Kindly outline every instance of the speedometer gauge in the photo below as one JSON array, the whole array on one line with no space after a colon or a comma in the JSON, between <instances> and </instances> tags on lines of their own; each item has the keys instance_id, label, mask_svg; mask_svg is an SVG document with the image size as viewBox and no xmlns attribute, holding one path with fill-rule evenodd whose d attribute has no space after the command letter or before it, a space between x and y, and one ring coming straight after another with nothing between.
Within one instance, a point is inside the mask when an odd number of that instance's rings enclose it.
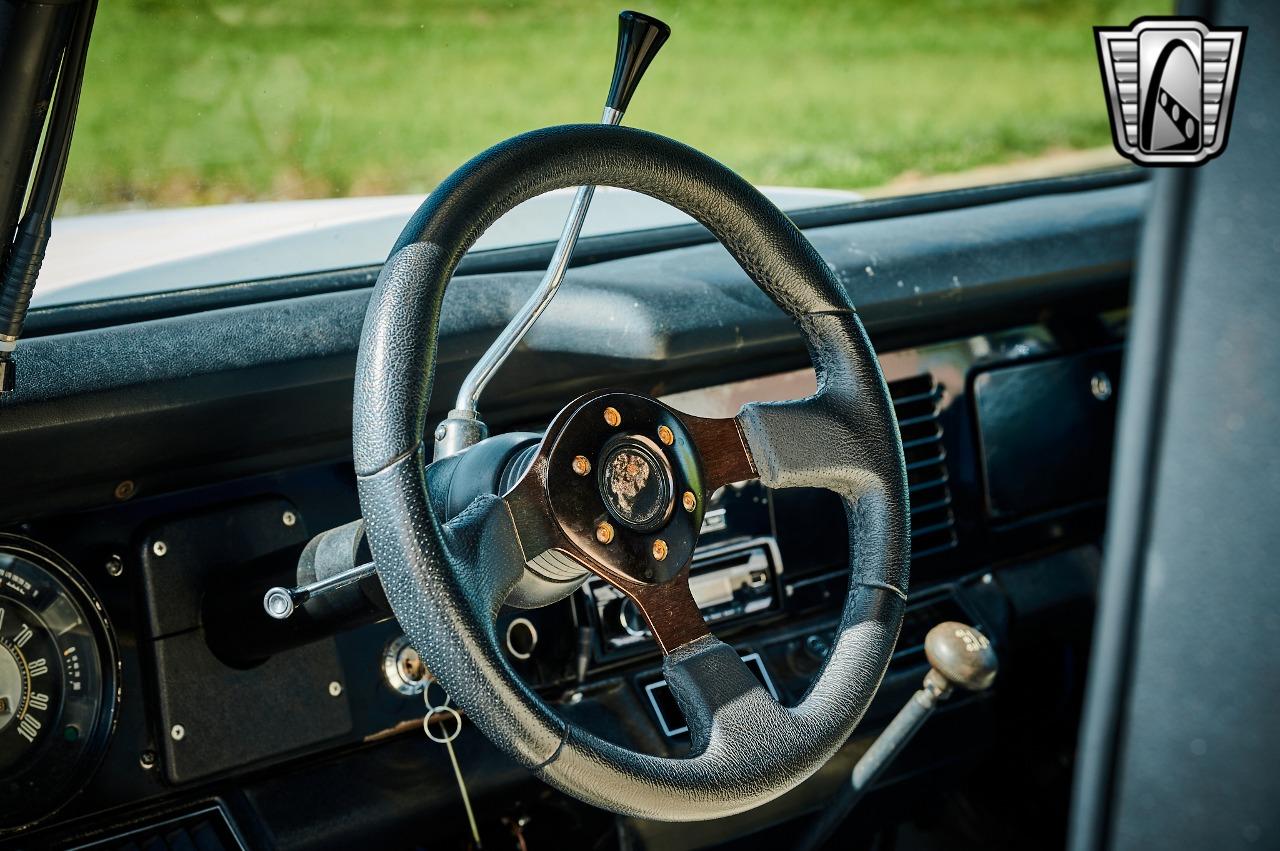
<instances>
[{"instance_id":1,"label":"speedometer gauge","mask_svg":"<svg viewBox=\"0 0 1280 851\"><path fill-rule=\"evenodd\" d=\"M100 760L112 728L118 696L118 664L114 641L101 606L71 565L39 544L16 536L0 535L0 831L26 825L57 809L83 786Z\"/></svg>"}]
</instances>

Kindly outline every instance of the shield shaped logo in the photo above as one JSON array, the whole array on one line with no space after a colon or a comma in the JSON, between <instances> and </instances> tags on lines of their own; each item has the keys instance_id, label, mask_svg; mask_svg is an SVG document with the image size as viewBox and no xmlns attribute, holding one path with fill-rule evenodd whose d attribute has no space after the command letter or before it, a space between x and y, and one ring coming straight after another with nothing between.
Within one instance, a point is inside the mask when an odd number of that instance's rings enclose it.
<instances>
[{"instance_id":1,"label":"shield shaped logo","mask_svg":"<svg viewBox=\"0 0 1280 851\"><path fill-rule=\"evenodd\" d=\"M1202 21L1190 18L1141 18L1128 27L1095 27L1096 48L1109 107L1114 145L1122 155L1142 165L1198 165L1222 153L1226 146L1234 94L1238 80L1246 28L1211 28Z\"/></svg>"}]
</instances>

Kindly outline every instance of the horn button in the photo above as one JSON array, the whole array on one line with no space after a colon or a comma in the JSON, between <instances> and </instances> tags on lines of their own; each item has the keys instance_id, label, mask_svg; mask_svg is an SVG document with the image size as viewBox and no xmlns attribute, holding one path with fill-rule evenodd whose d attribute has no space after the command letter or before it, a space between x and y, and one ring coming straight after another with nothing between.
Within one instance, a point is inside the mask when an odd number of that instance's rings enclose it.
<instances>
[{"instance_id":1,"label":"horn button","mask_svg":"<svg viewBox=\"0 0 1280 851\"><path fill-rule=\"evenodd\" d=\"M703 511L702 471L693 441L677 414L653 399L628 393L607 393L588 400L570 414L555 439L548 458L546 493L555 521L574 544L601 565L642 583L661 583L674 578L689 561L700 529ZM692 511L684 507L684 493L695 494ZM597 535L602 524L608 524L608 534ZM583 469L582 457L590 461L590 470Z\"/></svg>"},{"instance_id":2,"label":"horn button","mask_svg":"<svg viewBox=\"0 0 1280 851\"><path fill-rule=\"evenodd\" d=\"M609 440L602 450L597 467L597 485L606 510L619 523L638 532L649 532L661 527L669 519L673 506L672 472L669 465L654 442L640 435L619 434Z\"/></svg>"}]
</instances>

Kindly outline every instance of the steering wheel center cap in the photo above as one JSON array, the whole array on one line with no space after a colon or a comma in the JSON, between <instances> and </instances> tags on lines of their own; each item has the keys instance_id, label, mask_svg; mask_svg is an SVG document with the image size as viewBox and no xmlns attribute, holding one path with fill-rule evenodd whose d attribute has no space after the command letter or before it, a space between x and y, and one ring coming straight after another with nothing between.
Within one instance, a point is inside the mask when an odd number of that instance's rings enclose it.
<instances>
[{"instance_id":1,"label":"steering wheel center cap","mask_svg":"<svg viewBox=\"0 0 1280 851\"><path fill-rule=\"evenodd\" d=\"M672 472L662 452L648 440L637 435L618 435L608 441L602 449L598 466L597 483L601 497L610 515L624 526L640 532L652 531L662 526L671 514L673 503Z\"/></svg>"}]
</instances>

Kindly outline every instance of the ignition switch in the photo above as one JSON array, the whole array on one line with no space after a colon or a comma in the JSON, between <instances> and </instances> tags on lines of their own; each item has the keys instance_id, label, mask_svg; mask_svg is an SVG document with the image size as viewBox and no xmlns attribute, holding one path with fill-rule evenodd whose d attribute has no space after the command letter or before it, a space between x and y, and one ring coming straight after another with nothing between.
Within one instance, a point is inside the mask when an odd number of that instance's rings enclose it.
<instances>
[{"instance_id":1,"label":"ignition switch","mask_svg":"<svg viewBox=\"0 0 1280 851\"><path fill-rule=\"evenodd\" d=\"M407 637L403 635L388 644L383 655L383 672L385 681L389 687L401 694L408 696L421 694L431 678L429 670Z\"/></svg>"}]
</instances>

